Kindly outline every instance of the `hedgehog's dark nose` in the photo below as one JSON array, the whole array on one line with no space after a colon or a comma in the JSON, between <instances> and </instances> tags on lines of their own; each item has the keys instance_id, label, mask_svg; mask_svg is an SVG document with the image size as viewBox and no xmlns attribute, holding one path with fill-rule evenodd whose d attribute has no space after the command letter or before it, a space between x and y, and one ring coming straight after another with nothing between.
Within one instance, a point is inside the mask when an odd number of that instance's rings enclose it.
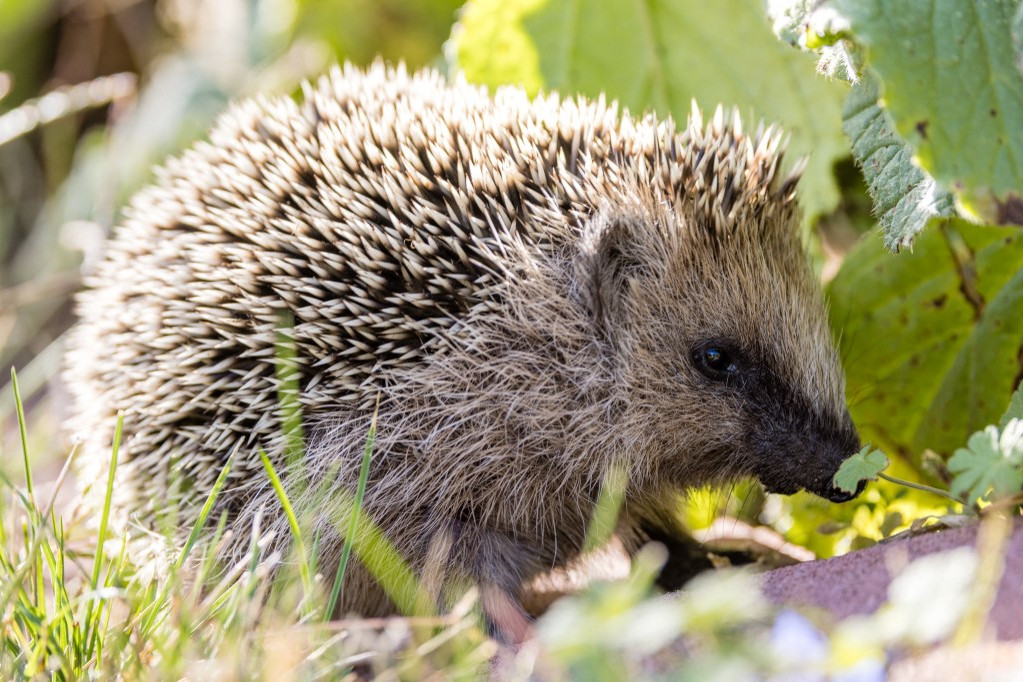
<instances>
[{"instance_id":1,"label":"hedgehog's dark nose","mask_svg":"<svg viewBox=\"0 0 1023 682\"><path fill-rule=\"evenodd\" d=\"M837 463L833 465L836 472L840 467L841 463L860 449L860 438L847 412L846 414L843 427L840 431L836 440L833 452L842 453L838 458ZM855 491L851 493L835 486L833 480L834 472L818 489L811 491L818 495L833 502L840 503L849 501L858 496L863 490L865 486L865 481L860 481Z\"/></svg>"},{"instance_id":2,"label":"hedgehog's dark nose","mask_svg":"<svg viewBox=\"0 0 1023 682\"><path fill-rule=\"evenodd\" d=\"M855 498L862 492L865 486L865 481L860 481L855 491L851 493L841 489L834 485L830 485L827 490L819 494L823 497L833 502L839 503L846 502Z\"/></svg>"}]
</instances>

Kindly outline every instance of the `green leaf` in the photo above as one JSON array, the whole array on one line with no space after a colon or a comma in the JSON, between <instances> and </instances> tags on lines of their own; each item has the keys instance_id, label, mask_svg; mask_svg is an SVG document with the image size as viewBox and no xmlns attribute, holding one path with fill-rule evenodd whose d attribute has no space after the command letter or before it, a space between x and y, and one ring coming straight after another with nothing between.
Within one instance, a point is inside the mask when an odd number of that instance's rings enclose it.
<instances>
[{"instance_id":1,"label":"green leaf","mask_svg":"<svg viewBox=\"0 0 1023 682\"><path fill-rule=\"evenodd\" d=\"M1023 419L1023 381L1021 381L1018 386L1011 399L1009 405L1003 415L999 423L999 428L1005 428L1011 419Z\"/></svg>"},{"instance_id":2,"label":"green leaf","mask_svg":"<svg viewBox=\"0 0 1023 682\"><path fill-rule=\"evenodd\" d=\"M834 0L829 7L849 22L852 38L865 47L868 63L883 80L884 101L899 133L914 148L919 164L941 184L957 193L962 210L985 222L1023 224L1023 74L1019 71L1012 33L1013 20L1018 17L1019 0Z\"/></svg>"},{"instance_id":3,"label":"green leaf","mask_svg":"<svg viewBox=\"0 0 1023 682\"><path fill-rule=\"evenodd\" d=\"M954 475L951 486L951 492L959 497L964 495L971 505L991 494L991 499L999 499L1019 492L1023 485L1023 420L1012 419L1001 432L993 425L971 435L966 448L959 448L949 462L949 469Z\"/></svg>"},{"instance_id":4,"label":"green leaf","mask_svg":"<svg viewBox=\"0 0 1023 682\"><path fill-rule=\"evenodd\" d=\"M849 254L830 288L831 320L846 370L851 413L864 439L880 445L890 454L910 455L929 448L946 455L952 453L971 433L998 421L1022 371L1020 359L1023 322L1023 233L995 227L977 226L956 220L920 234L913 252L894 256L884 250L880 240L867 239Z\"/></svg>"},{"instance_id":5,"label":"green leaf","mask_svg":"<svg viewBox=\"0 0 1023 682\"><path fill-rule=\"evenodd\" d=\"M862 480L877 480L878 474L886 468L889 463L888 459L882 451L878 450L867 444L861 450L844 461L835 475L833 481L835 486L846 492L854 493Z\"/></svg>"},{"instance_id":6,"label":"green leaf","mask_svg":"<svg viewBox=\"0 0 1023 682\"><path fill-rule=\"evenodd\" d=\"M595 96L603 92L636 113L649 110L685 121L694 97L705 110L722 103L752 117L779 122L791 135L790 156L810 155L810 163L800 186L804 209L808 218L830 211L839 200L831 166L847 153L840 127L840 106L847 86L815 76L812 56L781 44L774 36L757 0L721 0L712 4L695 0L622 0L608 3L601 0L471 0L451 37L458 63L469 80L494 86L514 82L532 90L543 88Z\"/></svg>"},{"instance_id":7,"label":"green leaf","mask_svg":"<svg viewBox=\"0 0 1023 682\"><path fill-rule=\"evenodd\" d=\"M933 179L912 162L912 150L896 131L890 115L879 105L879 90L876 77L868 72L851 90L843 111L843 129L852 142L853 156L862 171L875 206L875 212L885 231L885 244L891 251L910 245L916 234L923 229L932 217L955 215L954 199L949 193L941 189Z\"/></svg>"},{"instance_id":8,"label":"green leaf","mask_svg":"<svg viewBox=\"0 0 1023 682\"><path fill-rule=\"evenodd\" d=\"M544 86L539 65L539 57L535 43L527 33L523 24L524 17L542 6L546 0L470 0L464 7L459 20L452 32L452 43L455 47L457 64L470 81L494 87L507 84L517 84L533 95Z\"/></svg>"},{"instance_id":9,"label":"green leaf","mask_svg":"<svg viewBox=\"0 0 1023 682\"><path fill-rule=\"evenodd\" d=\"M1013 18L1011 30L1012 40L1015 53L1015 62L1019 70L1023 71L1023 2L1017 8L1016 12Z\"/></svg>"}]
</instances>

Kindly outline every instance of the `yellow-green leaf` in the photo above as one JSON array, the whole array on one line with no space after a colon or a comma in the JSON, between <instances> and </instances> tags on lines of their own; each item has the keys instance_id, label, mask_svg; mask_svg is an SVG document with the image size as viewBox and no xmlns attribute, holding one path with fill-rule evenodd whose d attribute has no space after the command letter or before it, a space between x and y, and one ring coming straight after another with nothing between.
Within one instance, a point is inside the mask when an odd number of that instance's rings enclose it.
<instances>
[{"instance_id":1,"label":"yellow-green leaf","mask_svg":"<svg viewBox=\"0 0 1023 682\"><path fill-rule=\"evenodd\" d=\"M877 480L878 474L886 468L890 462L883 452L874 448L868 444L858 452L844 461L834 476L834 484L839 488L850 493L855 492L861 481L870 480Z\"/></svg>"}]
</instances>

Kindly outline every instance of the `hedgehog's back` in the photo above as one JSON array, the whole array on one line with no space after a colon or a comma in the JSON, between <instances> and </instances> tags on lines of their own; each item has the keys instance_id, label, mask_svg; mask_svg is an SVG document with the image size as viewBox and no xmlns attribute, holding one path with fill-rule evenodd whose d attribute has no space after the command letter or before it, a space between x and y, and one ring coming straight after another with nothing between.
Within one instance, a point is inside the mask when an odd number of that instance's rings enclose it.
<instances>
[{"instance_id":1,"label":"hedgehog's back","mask_svg":"<svg viewBox=\"0 0 1023 682\"><path fill-rule=\"evenodd\" d=\"M509 271L528 271L533 246L548 251L570 240L573 227L565 207L584 213L591 203L584 181L555 182L569 165L578 174L585 155L602 155L610 144L616 114L600 104L529 101L517 90L505 90L493 101L482 89L461 83L449 86L433 71L414 75L377 65L364 72L345 66L306 88L303 104L281 97L242 101L221 117L209 138L158 170L158 183L137 194L79 300L80 325L72 334L66 374L75 401L73 426L98 453L85 471L102 469L118 411L124 411L123 458L151 504L161 501L170 462L178 462L201 489L209 485L230 452L272 446L279 441L278 347L282 332L294 340L302 406L308 415L343 404L371 405L391 368L418 363L474 313L500 305L500 288ZM244 479L259 461L247 455L236 466L235 478Z\"/></svg>"},{"instance_id":2,"label":"hedgehog's back","mask_svg":"<svg viewBox=\"0 0 1023 682\"><path fill-rule=\"evenodd\" d=\"M233 469L236 482L255 478L257 446L279 455L279 365L296 368L303 414L314 417L343 406L370 408L393 368L409 368L450 346L475 316L501 310L505 282L530 276L542 262L564 262L577 246L579 226L597 210L638 193L701 215L690 221L702 229L725 229L771 198L757 189L770 183L778 162L771 134L747 138L719 121L705 132L699 122L677 135L670 124L619 118L614 107L585 100L529 99L517 89L500 90L492 100L484 90L461 82L449 86L433 71L411 75L378 64L365 72L345 66L306 88L302 104L281 96L238 103L219 120L209 139L165 164L156 185L138 193L79 302L81 323L72 335L67 373L77 412L73 424L96 454L86 458L96 473L104 466L117 412L124 412L124 495L142 494L127 506L162 504L171 462L178 462L196 493L208 489L228 455L238 447L243 454ZM282 357L281 336L293 339L294 358ZM737 188L709 194L708 186Z\"/></svg>"}]
</instances>

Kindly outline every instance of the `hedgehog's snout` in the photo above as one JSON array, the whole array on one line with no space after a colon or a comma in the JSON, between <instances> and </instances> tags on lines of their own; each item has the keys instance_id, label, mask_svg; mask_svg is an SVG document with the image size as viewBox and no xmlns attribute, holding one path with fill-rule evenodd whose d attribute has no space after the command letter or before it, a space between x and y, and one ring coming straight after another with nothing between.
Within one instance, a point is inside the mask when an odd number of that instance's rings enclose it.
<instances>
[{"instance_id":1,"label":"hedgehog's snout","mask_svg":"<svg viewBox=\"0 0 1023 682\"><path fill-rule=\"evenodd\" d=\"M854 498L862 491L862 485L852 494L833 486L833 477L843 462L860 449L860 438L846 414L840 425L828 427L815 420L798 424L789 424L783 429L768 429L769 438L761 443L757 475L769 493L792 494L802 489L834 502L844 502Z\"/></svg>"},{"instance_id":2,"label":"hedgehog's snout","mask_svg":"<svg viewBox=\"0 0 1023 682\"><path fill-rule=\"evenodd\" d=\"M838 503L846 502L851 500L858 496L863 490L865 485L865 481L861 481L854 492L850 493L835 486L833 484L829 486L828 490L819 495L833 502Z\"/></svg>"},{"instance_id":3,"label":"hedgehog's snout","mask_svg":"<svg viewBox=\"0 0 1023 682\"><path fill-rule=\"evenodd\" d=\"M836 503L846 502L856 497L863 491L864 483L860 483L855 492L850 493L835 486L833 480L835 475L843 462L860 449L860 439L857 432L846 414L845 422L840 430L829 441L825 441L823 449L818 455L822 460L822 473L819 479L805 488L810 492Z\"/></svg>"}]
</instances>

